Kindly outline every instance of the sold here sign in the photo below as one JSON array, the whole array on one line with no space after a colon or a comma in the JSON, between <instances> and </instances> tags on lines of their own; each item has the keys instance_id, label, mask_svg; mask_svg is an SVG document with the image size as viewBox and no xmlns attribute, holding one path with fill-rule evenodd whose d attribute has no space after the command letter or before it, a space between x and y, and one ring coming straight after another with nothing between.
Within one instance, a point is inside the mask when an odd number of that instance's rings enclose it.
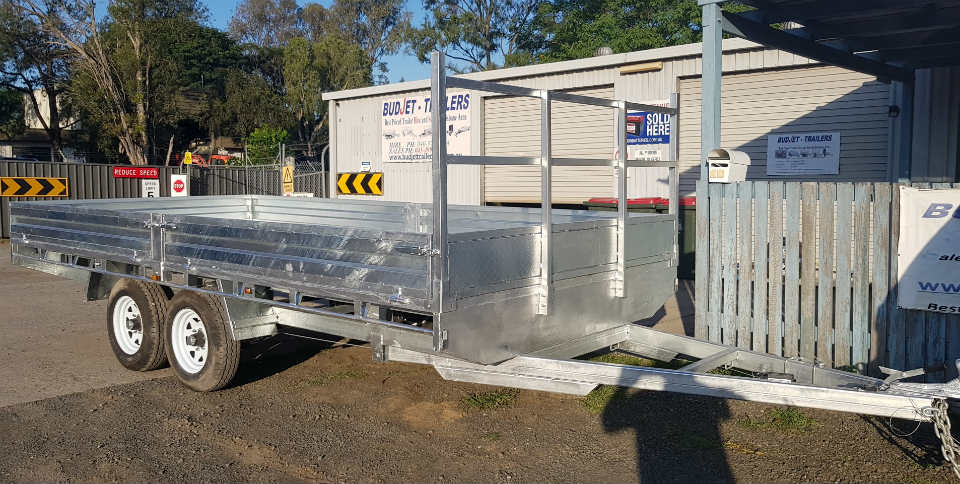
<instances>
[{"instance_id":1,"label":"sold here sign","mask_svg":"<svg viewBox=\"0 0 960 484\"><path fill-rule=\"evenodd\" d=\"M128 178L151 179L155 179L159 178L159 169L155 167L113 167L113 178Z\"/></svg>"}]
</instances>

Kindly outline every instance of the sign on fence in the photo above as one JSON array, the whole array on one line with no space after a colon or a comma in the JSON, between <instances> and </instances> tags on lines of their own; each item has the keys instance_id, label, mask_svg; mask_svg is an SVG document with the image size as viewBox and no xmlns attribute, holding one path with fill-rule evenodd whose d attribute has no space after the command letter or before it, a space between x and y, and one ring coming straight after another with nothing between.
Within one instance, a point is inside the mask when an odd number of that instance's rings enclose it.
<instances>
[{"instance_id":1,"label":"sign on fence","mask_svg":"<svg viewBox=\"0 0 960 484\"><path fill-rule=\"evenodd\" d=\"M157 179L141 179L141 198L156 198L160 197L160 181Z\"/></svg>"},{"instance_id":2,"label":"sign on fence","mask_svg":"<svg viewBox=\"0 0 960 484\"><path fill-rule=\"evenodd\" d=\"M900 235L898 253L898 307L948 313L960 313L960 210L960 190L930 190L900 186Z\"/></svg>"},{"instance_id":3,"label":"sign on fence","mask_svg":"<svg viewBox=\"0 0 960 484\"><path fill-rule=\"evenodd\" d=\"M189 196L189 179L187 174L171 174L171 197L178 197Z\"/></svg>"},{"instance_id":4,"label":"sign on fence","mask_svg":"<svg viewBox=\"0 0 960 484\"><path fill-rule=\"evenodd\" d=\"M282 176L282 194L286 195L290 194L294 192L294 166L291 164L282 166L281 170Z\"/></svg>"},{"instance_id":5,"label":"sign on fence","mask_svg":"<svg viewBox=\"0 0 960 484\"><path fill-rule=\"evenodd\" d=\"M151 179L159 179L159 168L153 167L134 167L114 166L112 172L113 178L128 178Z\"/></svg>"},{"instance_id":6,"label":"sign on fence","mask_svg":"<svg viewBox=\"0 0 960 484\"><path fill-rule=\"evenodd\" d=\"M0 177L0 196L7 197L19 197L23 196L36 197L55 197L68 196L68 178L40 177Z\"/></svg>"}]
</instances>

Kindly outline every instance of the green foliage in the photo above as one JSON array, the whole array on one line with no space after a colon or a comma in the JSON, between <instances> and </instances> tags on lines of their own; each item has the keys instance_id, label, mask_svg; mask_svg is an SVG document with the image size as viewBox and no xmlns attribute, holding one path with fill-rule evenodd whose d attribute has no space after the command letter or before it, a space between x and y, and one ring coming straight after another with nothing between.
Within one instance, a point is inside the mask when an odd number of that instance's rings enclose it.
<instances>
[{"instance_id":1,"label":"green foliage","mask_svg":"<svg viewBox=\"0 0 960 484\"><path fill-rule=\"evenodd\" d=\"M239 70L230 70L227 76L223 97L214 99L210 114L210 121L213 126L212 131L238 137L245 137L257 127L262 125L283 126L289 122L289 114L280 95L263 76Z\"/></svg>"},{"instance_id":2,"label":"green foliage","mask_svg":"<svg viewBox=\"0 0 960 484\"><path fill-rule=\"evenodd\" d=\"M313 43L302 37L292 39L283 50L283 73L285 89L284 101L296 119L297 136L300 142L311 143L319 137L327 114L327 105L321 98L321 92L367 86L371 84L372 60L360 46L337 36L327 36Z\"/></svg>"},{"instance_id":3,"label":"green foliage","mask_svg":"<svg viewBox=\"0 0 960 484\"><path fill-rule=\"evenodd\" d=\"M539 62L547 62L575 59L594 56L599 47L610 47L614 53L621 53L698 42L702 39L701 10L696 0L548 0L540 4L532 22L521 26L518 42L518 54L507 62L512 65L533 59ZM749 9L738 2L724 3L724 10L737 12Z\"/></svg>"},{"instance_id":4,"label":"green foliage","mask_svg":"<svg viewBox=\"0 0 960 484\"><path fill-rule=\"evenodd\" d=\"M453 62L450 67L455 71L475 71L499 68L498 58L502 57L511 62L521 62L518 51L519 36L536 11L539 0L424 0L424 7L428 15L421 27L409 30L408 41L421 62L428 62L431 51L442 50Z\"/></svg>"},{"instance_id":5,"label":"green foliage","mask_svg":"<svg viewBox=\"0 0 960 484\"><path fill-rule=\"evenodd\" d=\"M46 132L50 140L52 154L56 159L61 151L62 130L68 123L71 116L70 106L63 94L70 82L69 61L68 52L52 33L45 30L39 17L31 14L23 0L2 0L0 4L0 89L21 92L20 101L15 109L19 114L0 112L0 135L12 136L20 133L24 114L23 95L29 100L32 109L39 104L46 104L50 110L39 113L40 125ZM44 14L62 8L56 1L37 6Z\"/></svg>"},{"instance_id":6,"label":"green foliage","mask_svg":"<svg viewBox=\"0 0 960 484\"><path fill-rule=\"evenodd\" d=\"M8 89L0 89L0 138L11 138L21 134L25 130L24 113L24 103L23 96L20 92Z\"/></svg>"},{"instance_id":7,"label":"green foliage","mask_svg":"<svg viewBox=\"0 0 960 484\"><path fill-rule=\"evenodd\" d=\"M599 47L607 46L617 53L697 42L701 37L701 12L695 0L553 0L542 3L530 28L525 32L521 44L525 49L537 54L538 60L544 62L573 59L593 56Z\"/></svg>"},{"instance_id":8,"label":"green foliage","mask_svg":"<svg viewBox=\"0 0 960 484\"><path fill-rule=\"evenodd\" d=\"M481 410L485 410L509 407L513 404L519 394L518 390L510 389L504 389L502 390L474 393L463 398L460 402L466 407Z\"/></svg>"},{"instance_id":9,"label":"green foliage","mask_svg":"<svg viewBox=\"0 0 960 484\"><path fill-rule=\"evenodd\" d=\"M328 9L317 3L307 4L302 11L302 16L305 33L313 42L320 42L329 37L336 37L350 44L357 45L371 60L371 66L376 70L378 82L385 82L386 65L383 61L384 56L396 53L404 43L404 39L410 28L410 13L404 10L404 0L335 0Z\"/></svg>"},{"instance_id":10,"label":"green foliage","mask_svg":"<svg viewBox=\"0 0 960 484\"><path fill-rule=\"evenodd\" d=\"M279 145L287 141L288 137L287 130L280 128L274 128L267 125L263 125L252 132L246 141L249 160L243 160L249 164L273 164L278 162Z\"/></svg>"},{"instance_id":11,"label":"green foliage","mask_svg":"<svg viewBox=\"0 0 960 484\"><path fill-rule=\"evenodd\" d=\"M301 34L300 10L295 0L242 0L237 6L229 25L230 32L236 39L261 47L285 45L289 40Z\"/></svg>"},{"instance_id":12,"label":"green foliage","mask_svg":"<svg viewBox=\"0 0 960 484\"><path fill-rule=\"evenodd\" d=\"M816 429L820 424L815 419L805 415L800 409L789 407L791 408L780 408L774 409L768 412L761 418L756 419L748 417L739 421L738 424L743 427L748 429L769 430L786 433L791 432L806 432Z\"/></svg>"}]
</instances>

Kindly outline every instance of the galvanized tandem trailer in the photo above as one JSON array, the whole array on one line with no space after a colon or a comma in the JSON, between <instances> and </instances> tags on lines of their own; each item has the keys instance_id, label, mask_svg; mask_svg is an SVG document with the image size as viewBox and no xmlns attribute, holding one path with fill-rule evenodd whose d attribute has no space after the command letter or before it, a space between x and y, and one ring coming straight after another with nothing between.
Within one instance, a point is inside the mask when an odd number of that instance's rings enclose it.
<instances>
[{"instance_id":1,"label":"galvanized tandem trailer","mask_svg":"<svg viewBox=\"0 0 960 484\"><path fill-rule=\"evenodd\" d=\"M374 359L431 364L445 379L584 395L602 384L923 420L943 421L947 404L959 394L957 381L936 385L899 382L916 373L894 372L884 380L821 367L814 362L781 358L657 331L633 322L653 315L675 289L677 216L676 136L672 138L671 162L627 161L625 139L627 109L660 112L676 115L675 109L446 77L442 55L433 55L432 98L445 100L447 87L539 98L542 106L541 154L534 157L447 156L444 103L433 103L433 200L428 204L258 196L34 202L11 204L12 261L17 265L88 281L87 299L110 299L107 327L115 354L128 369L151 370L169 361L181 381L197 391L213 391L228 384L237 370L240 342L297 328L370 342ZM542 172L542 208L447 206L446 172L451 164L537 165ZM550 156L551 107L555 102L609 107L615 116L617 151L613 159L571 159ZM550 168L558 166L612 166L616 171L619 210L613 213L551 209ZM670 167L670 213L627 213L626 208L626 167ZM664 361L688 360L677 370L609 364L573 359L606 348ZM742 377L710 372L721 367L740 369Z\"/></svg>"}]
</instances>

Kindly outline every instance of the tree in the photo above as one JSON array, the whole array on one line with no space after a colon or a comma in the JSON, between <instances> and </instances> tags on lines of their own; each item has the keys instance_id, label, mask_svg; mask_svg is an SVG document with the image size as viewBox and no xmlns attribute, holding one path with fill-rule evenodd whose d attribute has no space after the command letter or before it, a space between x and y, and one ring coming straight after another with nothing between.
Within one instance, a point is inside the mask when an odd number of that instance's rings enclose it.
<instances>
[{"instance_id":1,"label":"tree","mask_svg":"<svg viewBox=\"0 0 960 484\"><path fill-rule=\"evenodd\" d=\"M607 46L618 53L699 42L702 36L701 21L701 12L696 0L548 0L541 4L534 19L520 34L520 50L540 62L574 59L593 56L599 47ZM723 5L725 10L741 11L746 8L736 2Z\"/></svg>"},{"instance_id":2,"label":"tree","mask_svg":"<svg viewBox=\"0 0 960 484\"><path fill-rule=\"evenodd\" d=\"M442 50L449 58L462 62L459 66L451 63L451 69L458 71L475 71L499 68L499 58L509 62L518 55L520 36L534 15L541 0L424 0L424 6L430 15L419 29L411 29L408 41L421 62L428 62L431 51Z\"/></svg>"},{"instance_id":3,"label":"tree","mask_svg":"<svg viewBox=\"0 0 960 484\"><path fill-rule=\"evenodd\" d=\"M94 0L80 0L66 8L49 8L50 5L65 5L57 0L22 0L27 14L35 19L56 39L56 43L69 51L76 69L77 88L73 90L71 98L82 105L89 119L95 120L117 138L119 152L135 165L147 165L150 148L149 130L156 90L165 88L154 83L157 66L165 64L165 59L158 55L159 39L156 34L160 29L181 26L183 21L197 21L204 17L205 11L196 0L113 0L108 7L109 17L99 24L96 18Z\"/></svg>"},{"instance_id":4,"label":"tree","mask_svg":"<svg viewBox=\"0 0 960 484\"><path fill-rule=\"evenodd\" d=\"M285 45L291 39L303 34L300 15L301 11L295 0L242 0L231 19L229 27L232 35L239 41L253 44L259 47L276 47Z\"/></svg>"},{"instance_id":5,"label":"tree","mask_svg":"<svg viewBox=\"0 0 960 484\"><path fill-rule=\"evenodd\" d=\"M292 39L285 49L283 56L285 88L285 102L295 117L297 134L300 142L308 144L308 153L312 154L311 147L318 137L327 120L327 105L321 98L321 92L366 86L371 84L371 66L372 60L361 47L337 36L327 36L313 43L304 38Z\"/></svg>"},{"instance_id":6,"label":"tree","mask_svg":"<svg viewBox=\"0 0 960 484\"><path fill-rule=\"evenodd\" d=\"M190 20L182 20L175 23L159 25L152 35L159 61L153 72L154 89L149 129L153 158L160 158L165 139L167 152L165 160L169 160L174 146L186 148L185 144L193 139L208 137L213 141L230 125L223 125L214 114L218 101L225 97L228 83L233 73L245 64L242 50L233 39L225 33ZM175 144L174 139L179 139L181 143Z\"/></svg>"},{"instance_id":7,"label":"tree","mask_svg":"<svg viewBox=\"0 0 960 484\"><path fill-rule=\"evenodd\" d=\"M302 15L305 30L311 40L318 42L328 36L335 35L361 47L370 58L378 73L377 78L382 82L386 82L387 65L382 61L386 56L397 52L403 44L404 38L410 28L411 13L404 9L404 0L336 0L329 9L315 3L305 5Z\"/></svg>"},{"instance_id":8,"label":"tree","mask_svg":"<svg viewBox=\"0 0 960 484\"><path fill-rule=\"evenodd\" d=\"M279 145L287 141L288 135L287 131L281 128L275 128L268 125L263 125L252 132L247 139L247 151L248 159L243 162L250 164L272 164L278 162Z\"/></svg>"},{"instance_id":9,"label":"tree","mask_svg":"<svg viewBox=\"0 0 960 484\"><path fill-rule=\"evenodd\" d=\"M5 138L11 138L20 134L25 130L24 111L24 100L23 96L19 91L10 89L0 89L0 137Z\"/></svg>"},{"instance_id":10,"label":"tree","mask_svg":"<svg viewBox=\"0 0 960 484\"><path fill-rule=\"evenodd\" d=\"M290 116L281 96L262 76L241 70L230 70L223 97L215 99L209 115L209 121L217 132L241 137L245 137L257 127L263 125L282 126L289 122Z\"/></svg>"},{"instance_id":11,"label":"tree","mask_svg":"<svg viewBox=\"0 0 960 484\"><path fill-rule=\"evenodd\" d=\"M63 129L68 127L69 113L63 94L69 85L68 52L56 42L54 37L40 25L36 16L30 16L18 0L6 0L0 3L0 87L23 94L18 109L23 116L22 98L26 98L50 141L51 161L62 160ZM62 7L54 3L46 3L42 6L44 15L54 17Z\"/></svg>"}]
</instances>

